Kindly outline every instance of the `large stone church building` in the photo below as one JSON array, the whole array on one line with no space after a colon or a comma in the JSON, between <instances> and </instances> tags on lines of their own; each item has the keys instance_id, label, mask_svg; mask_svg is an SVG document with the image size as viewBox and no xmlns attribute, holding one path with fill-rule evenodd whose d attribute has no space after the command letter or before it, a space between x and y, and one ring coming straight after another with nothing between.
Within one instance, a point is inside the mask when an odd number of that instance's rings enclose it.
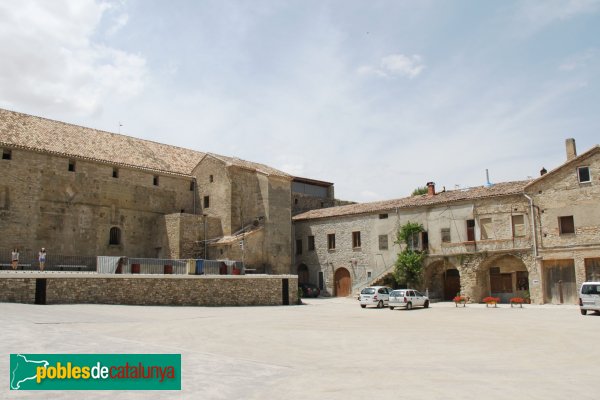
<instances>
[{"instance_id":1,"label":"large stone church building","mask_svg":"<svg viewBox=\"0 0 600 400\"><path fill-rule=\"evenodd\" d=\"M244 260L247 265L267 273L289 273L292 262L292 207L305 210L307 204L331 205L333 197L333 184L295 178L281 171L259 163L167 145L0 109L0 227L0 249L18 248L34 252L45 246L52 254L91 256L106 255L157 258L199 258ZM292 186L300 188L318 194L292 193Z\"/></svg>"}]
</instances>

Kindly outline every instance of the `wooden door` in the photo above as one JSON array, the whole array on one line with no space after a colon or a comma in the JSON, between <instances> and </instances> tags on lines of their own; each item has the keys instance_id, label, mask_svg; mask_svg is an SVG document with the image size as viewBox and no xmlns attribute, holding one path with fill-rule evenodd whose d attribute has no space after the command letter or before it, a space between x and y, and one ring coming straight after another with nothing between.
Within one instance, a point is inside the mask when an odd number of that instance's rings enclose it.
<instances>
[{"instance_id":1,"label":"wooden door","mask_svg":"<svg viewBox=\"0 0 600 400\"><path fill-rule=\"evenodd\" d=\"M458 269L450 269L445 271L444 280L444 299L451 301L461 290L460 279L460 275Z\"/></svg>"},{"instance_id":2,"label":"wooden door","mask_svg":"<svg viewBox=\"0 0 600 400\"><path fill-rule=\"evenodd\" d=\"M543 262L544 268L544 285L545 301L549 303L558 304L577 304L578 300L578 296L575 275L574 260L546 260Z\"/></svg>"},{"instance_id":3,"label":"wooden door","mask_svg":"<svg viewBox=\"0 0 600 400\"><path fill-rule=\"evenodd\" d=\"M351 279L350 274L348 270L344 268L340 268L334 273L335 292L335 296L340 297L345 297L351 295Z\"/></svg>"}]
</instances>

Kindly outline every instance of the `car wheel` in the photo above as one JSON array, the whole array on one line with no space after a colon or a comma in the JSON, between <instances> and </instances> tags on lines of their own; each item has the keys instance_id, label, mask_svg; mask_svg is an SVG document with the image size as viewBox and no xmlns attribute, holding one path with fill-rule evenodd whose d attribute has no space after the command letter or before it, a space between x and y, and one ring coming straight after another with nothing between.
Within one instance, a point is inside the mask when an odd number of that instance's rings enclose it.
<instances>
[{"instance_id":1,"label":"car wheel","mask_svg":"<svg viewBox=\"0 0 600 400\"><path fill-rule=\"evenodd\" d=\"M394 307L393 306L389 306L390 311L391 310L394 310Z\"/></svg>"},{"instance_id":2,"label":"car wheel","mask_svg":"<svg viewBox=\"0 0 600 400\"><path fill-rule=\"evenodd\" d=\"M587 314L587 310L581 309L580 311L582 316L583 314L584 316Z\"/></svg>"},{"instance_id":3,"label":"car wheel","mask_svg":"<svg viewBox=\"0 0 600 400\"><path fill-rule=\"evenodd\" d=\"M384 304L382 300L380 300L377 305L377 308L383 308Z\"/></svg>"},{"instance_id":4,"label":"car wheel","mask_svg":"<svg viewBox=\"0 0 600 400\"><path fill-rule=\"evenodd\" d=\"M424 308L428 308L429 306L429 301L427 301L429 300L425 301L424 306Z\"/></svg>"},{"instance_id":5,"label":"car wheel","mask_svg":"<svg viewBox=\"0 0 600 400\"><path fill-rule=\"evenodd\" d=\"M361 303L361 308L366 308L366 305L362 305Z\"/></svg>"},{"instance_id":6,"label":"car wheel","mask_svg":"<svg viewBox=\"0 0 600 400\"><path fill-rule=\"evenodd\" d=\"M406 309L409 310L413 309L412 308L412 304L413 303L409 302L408 301Z\"/></svg>"}]
</instances>

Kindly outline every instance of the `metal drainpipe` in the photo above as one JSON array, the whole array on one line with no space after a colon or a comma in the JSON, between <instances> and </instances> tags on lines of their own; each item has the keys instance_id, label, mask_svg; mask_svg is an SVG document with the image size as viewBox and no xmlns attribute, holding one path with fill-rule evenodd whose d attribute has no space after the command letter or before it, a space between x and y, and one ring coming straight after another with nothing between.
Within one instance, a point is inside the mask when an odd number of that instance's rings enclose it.
<instances>
[{"instance_id":1,"label":"metal drainpipe","mask_svg":"<svg viewBox=\"0 0 600 400\"><path fill-rule=\"evenodd\" d=\"M522 194L528 199L530 205L531 219L531 223L533 239L534 249L534 257L536 258L538 257L537 236L536 238L535 220L534 209L533 200L530 196L525 193Z\"/></svg>"}]
</instances>

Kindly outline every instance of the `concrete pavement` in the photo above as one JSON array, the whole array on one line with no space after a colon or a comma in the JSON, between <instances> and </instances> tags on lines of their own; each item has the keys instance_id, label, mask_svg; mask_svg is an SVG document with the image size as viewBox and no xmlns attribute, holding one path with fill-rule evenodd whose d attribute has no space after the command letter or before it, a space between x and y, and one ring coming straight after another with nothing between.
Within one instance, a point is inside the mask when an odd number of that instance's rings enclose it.
<instances>
[{"instance_id":1,"label":"concrete pavement","mask_svg":"<svg viewBox=\"0 0 600 400\"><path fill-rule=\"evenodd\" d=\"M2 329L0 376L8 377L8 353L182 353L182 392L110 392L111 397L120 399L171 398L209 399L348 399L413 397L427 399L563 399L567 396L580 399L595 398L600 391L600 349L598 345L600 315L581 316L576 306L543 306L525 305L523 309L502 305L494 310L478 304L456 309L452 303L434 303L430 309L398 310L360 308L357 299L305 299L306 305L285 307L150 307L95 305L62 305L42 306L0 303L0 322ZM7 383L0 393L0 398L105 398L108 392L9 392Z\"/></svg>"}]
</instances>

